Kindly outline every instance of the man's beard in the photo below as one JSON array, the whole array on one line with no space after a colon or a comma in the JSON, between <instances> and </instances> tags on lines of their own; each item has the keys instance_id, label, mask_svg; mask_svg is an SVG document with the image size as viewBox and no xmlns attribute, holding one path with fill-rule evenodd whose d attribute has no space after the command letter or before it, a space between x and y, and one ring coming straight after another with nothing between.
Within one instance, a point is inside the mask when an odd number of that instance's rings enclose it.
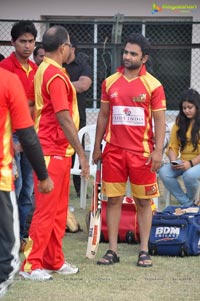
<instances>
[{"instance_id":1,"label":"man's beard","mask_svg":"<svg viewBox=\"0 0 200 301\"><path fill-rule=\"evenodd\" d=\"M134 64L127 61L124 61L123 63L125 68L129 70L136 70L140 68L142 64L141 62L136 63ZM127 62L130 64L125 64Z\"/></svg>"}]
</instances>

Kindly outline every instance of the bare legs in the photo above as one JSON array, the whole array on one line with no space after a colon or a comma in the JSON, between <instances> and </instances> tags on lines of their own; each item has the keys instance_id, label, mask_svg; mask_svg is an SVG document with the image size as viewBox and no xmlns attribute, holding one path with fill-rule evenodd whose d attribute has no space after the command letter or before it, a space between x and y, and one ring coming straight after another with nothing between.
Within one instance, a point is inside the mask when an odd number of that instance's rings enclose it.
<instances>
[{"instance_id":1,"label":"bare legs","mask_svg":"<svg viewBox=\"0 0 200 301\"><path fill-rule=\"evenodd\" d=\"M121 197L122 196L118 197L108 198L107 213L107 225L108 229L109 245L109 249L110 249L117 253L117 249L118 231L121 214L121 207L123 199L123 196Z\"/></svg>"},{"instance_id":2,"label":"bare legs","mask_svg":"<svg viewBox=\"0 0 200 301\"><path fill-rule=\"evenodd\" d=\"M148 251L148 242L151 228L152 220L152 216L151 201L149 200L142 200L134 199L136 203L138 212L138 219L140 235L140 250L144 251Z\"/></svg>"},{"instance_id":3,"label":"bare legs","mask_svg":"<svg viewBox=\"0 0 200 301\"><path fill-rule=\"evenodd\" d=\"M121 215L121 207L123 199L123 196L118 196L120 197L116 197L108 198L107 211L107 221L109 241L109 249L113 251L117 254L118 229ZM143 251L148 252L148 243L150 232L152 220L152 212L150 200L135 199L138 211L138 218L140 233L140 250ZM150 264L152 260L144 260L145 264ZM106 260L105 258L100 261L105 262Z\"/></svg>"}]
</instances>

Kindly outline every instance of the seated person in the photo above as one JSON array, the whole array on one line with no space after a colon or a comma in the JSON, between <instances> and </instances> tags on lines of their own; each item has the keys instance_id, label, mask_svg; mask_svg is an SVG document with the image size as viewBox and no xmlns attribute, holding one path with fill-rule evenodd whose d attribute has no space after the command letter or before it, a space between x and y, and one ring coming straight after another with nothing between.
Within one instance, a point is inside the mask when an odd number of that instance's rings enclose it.
<instances>
[{"instance_id":1,"label":"seated person","mask_svg":"<svg viewBox=\"0 0 200 301\"><path fill-rule=\"evenodd\" d=\"M200 105L200 96L198 92L190 88L184 91L181 96L181 100L179 106L179 112L174 125L173 125L167 150L167 154L171 162L162 166L159 171L159 176L164 185L182 206L190 206L194 204L195 197L198 189L200 177ZM185 187L186 193L182 188L178 180L178 176L181 176Z\"/></svg>"}]
</instances>

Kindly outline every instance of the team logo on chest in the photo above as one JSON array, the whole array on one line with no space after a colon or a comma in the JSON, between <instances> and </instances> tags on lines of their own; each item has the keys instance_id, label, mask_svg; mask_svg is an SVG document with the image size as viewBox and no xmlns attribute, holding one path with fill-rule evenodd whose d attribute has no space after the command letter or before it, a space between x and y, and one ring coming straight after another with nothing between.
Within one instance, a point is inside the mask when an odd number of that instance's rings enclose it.
<instances>
[{"instance_id":1,"label":"team logo on chest","mask_svg":"<svg viewBox=\"0 0 200 301\"><path fill-rule=\"evenodd\" d=\"M139 94L138 96L134 97L132 97L132 101L135 102L145 102L146 100L146 94Z\"/></svg>"}]
</instances>

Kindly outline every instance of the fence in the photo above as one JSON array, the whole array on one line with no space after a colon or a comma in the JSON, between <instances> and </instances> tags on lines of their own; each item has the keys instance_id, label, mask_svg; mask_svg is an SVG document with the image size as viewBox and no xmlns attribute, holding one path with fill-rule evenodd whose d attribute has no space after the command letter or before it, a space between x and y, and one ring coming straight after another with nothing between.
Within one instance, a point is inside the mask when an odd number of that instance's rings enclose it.
<instances>
[{"instance_id":1,"label":"fence","mask_svg":"<svg viewBox=\"0 0 200 301\"><path fill-rule=\"evenodd\" d=\"M101 84L104 78L108 76L115 71L117 66L121 65L121 56L124 42L128 34L135 32L141 32L151 41L152 49L147 67L161 82L165 89L168 110L167 115L168 121L173 121L178 108L179 96L183 89L191 86L200 92L200 79L200 22L193 22L187 18L169 20L163 19L155 21L143 20L134 18L126 18L122 15L118 14L113 18L88 20L83 18L77 19L56 20L34 21L38 31L37 42L41 41L44 31L50 26L57 24L65 26L69 32L79 43L79 50L78 55L85 59L86 58L92 67L93 73L93 84L87 93L87 124L95 122L100 103L101 91ZM10 42L10 33L13 23L18 20L0 20L0 51L4 56L8 56L12 50Z\"/></svg>"}]
</instances>

